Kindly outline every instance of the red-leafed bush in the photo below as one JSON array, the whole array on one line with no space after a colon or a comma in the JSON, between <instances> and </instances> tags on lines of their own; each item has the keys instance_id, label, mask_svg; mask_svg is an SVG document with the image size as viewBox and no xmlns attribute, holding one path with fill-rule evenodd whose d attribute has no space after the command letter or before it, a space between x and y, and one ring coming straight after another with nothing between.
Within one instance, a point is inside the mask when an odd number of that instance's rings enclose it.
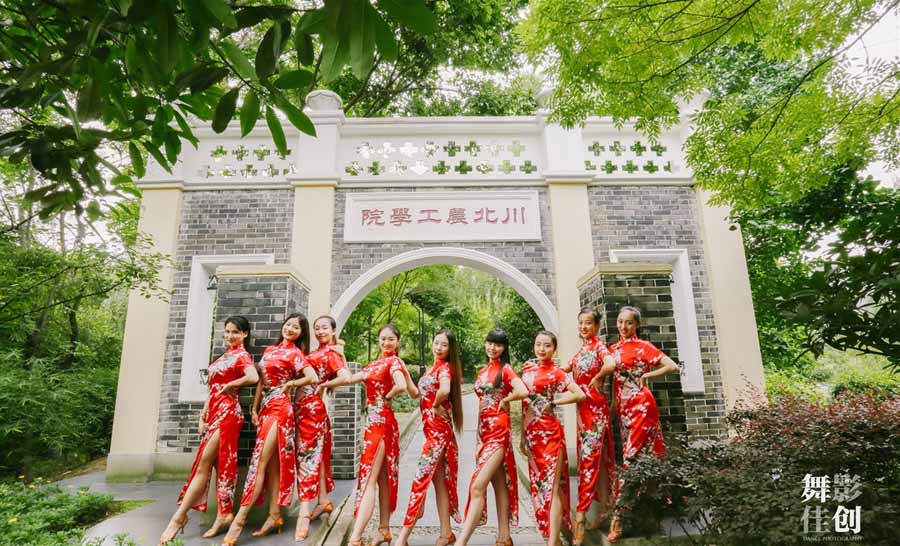
<instances>
[{"instance_id":1,"label":"red-leafed bush","mask_svg":"<svg viewBox=\"0 0 900 546\"><path fill-rule=\"evenodd\" d=\"M900 522L900 396L886 398L850 394L829 405L819 405L795 398L781 399L771 405L733 411L727 418L733 435L726 442L696 446L672 445L663 461L649 456L634 462L625 473L626 482L634 484L623 492L623 502L634 507L625 521L634 530L647 521L657 522L666 517L693 533L695 543L739 546L803 544L813 541L844 541L867 545L896 544ZM858 477L861 495L854 499L838 503L833 497L836 490L831 482L825 503L813 498L804 502L804 476L826 476L833 483L836 476ZM860 505L861 532L836 532L833 517L839 505L851 510ZM823 532L816 532L816 513L818 508Z\"/></svg>"}]
</instances>

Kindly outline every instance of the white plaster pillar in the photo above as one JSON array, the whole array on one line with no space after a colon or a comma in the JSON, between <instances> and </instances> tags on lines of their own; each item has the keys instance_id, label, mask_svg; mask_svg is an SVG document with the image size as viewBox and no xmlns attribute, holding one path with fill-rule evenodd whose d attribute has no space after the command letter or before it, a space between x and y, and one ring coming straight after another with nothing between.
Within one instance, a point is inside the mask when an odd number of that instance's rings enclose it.
<instances>
[{"instance_id":1,"label":"white plaster pillar","mask_svg":"<svg viewBox=\"0 0 900 546\"><path fill-rule=\"evenodd\" d=\"M709 278L726 409L731 410L738 401L751 401L754 393L765 394L764 375L745 254L740 229L731 230L727 217L730 211L725 207L709 205L709 192L697 190L698 204L707 271Z\"/></svg>"},{"instance_id":2,"label":"white plaster pillar","mask_svg":"<svg viewBox=\"0 0 900 546\"><path fill-rule=\"evenodd\" d=\"M156 448L160 396L169 318L169 302L159 298L146 298L134 289L129 295L110 452L107 459L107 478L113 480L146 480L153 473ZM151 188L145 187L143 191L139 231L150 236L153 241L152 251L174 255L181 213L183 185L174 182L169 184L157 183ZM173 281L173 268L165 267L159 272L161 289L171 290Z\"/></svg>"},{"instance_id":3,"label":"white plaster pillar","mask_svg":"<svg viewBox=\"0 0 900 546\"><path fill-rule=\"evenodd\" d=\"M309 308L308 313L311 320L318 316L331 313L331 284L332 244L334 224L335 190L340 174L337 170L339 146L341 141L340 128L345 119L339 96L331 91L312 91L307 97L307 113L316 125L317 137L311 137L301 133L298 140L297 173L287 178L294 188L294 210L292 232L291 263L310 284Z\"/></svg>"},{"instance_id":4,"label":"white plaster pillar","mask_svg":"<svg viewBox=\"0 0 900 546\"><path fill-rule=\"evenodd\" d=\"M578 279L594 267L593 247L587 188L594 176L584 171L583 154L584 145L580 129L567 130L555 124L548 124L543 127L543 141L548 165L543 175L547 182L550 207L556 300L560 323L558 356L562 362L568 361L580 347L581 342L577 329L577 317L580 306ZM576 441L576 414L574 406L565 406L564 416L565 430L571 459Z\"/></svg>"}]
</instances>

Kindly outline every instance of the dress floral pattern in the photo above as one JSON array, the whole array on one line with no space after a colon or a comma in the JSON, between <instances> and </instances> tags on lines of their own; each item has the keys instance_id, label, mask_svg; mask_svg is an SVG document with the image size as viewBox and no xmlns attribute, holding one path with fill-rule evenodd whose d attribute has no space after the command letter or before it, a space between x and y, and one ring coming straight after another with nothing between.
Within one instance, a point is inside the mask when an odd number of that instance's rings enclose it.
<instances>
[{"instance_id":1,"label":"dress floral pattern","mask_svg":"<svg viewBox=\"0 0 900 546\"><path fill-rule=\"evenodd\" d=\"M590 383L603 366L603 357L610 354L608 346L595 336L582 345L571 361L571 374L574 380L582 389L587 398L577 403L577 432L578 474L579 478L577 512L587 512L593 500L597 500L605 505L604 509L610 508L609 504L613 498L613 489L615 482L615 463L609 403L605 393L596 390ZM603 490L598 490L598 482L605 471L606 475Z\"/></svg>"},{"instance_id":2,"label":"dress floral pattern","mask_svg":"<svg viewBox=\"0 0 900 546\"><path fill-rule=\"evenodd\" d=\"M426 499L427 489L435 475L440 458L444 457L444 474L438 479L443 479L448 493L451 516L457 523L461 523L458 507L457 478L458 468L458 447L450 419L436 414L434 407L434 401L442 379L451 381L451 371L448 363L438 359L433 365L421 378L418 386L421 394L420 407L425 438L417 471L412 484L410 498L404 523L405 527L414 525ZM441 406L446 412L446 416L450 414L452 406L449 400L445 400Z\"/></svg>"},{"instance_id":3,"label":"dress floral pattern","mask_svg":"<svg viewBox=\"0 0 900 546\"><path fill-rule=\"evenodd\" d=\"M359 464L358 479L354 508L354 516L356 516L380 445L384 443L385 464L383 470L387 471L390 496L390 513L396 509L398 489L399 455L399 428L389 401L384 399L393 386L392 373L404 370L405 364L395 353L385 353L382 358L370 363L364 368L367 405L367 422L363 438L363 446Z\"/></svg>"},{"instance_id":4,"label":"dress floral pattern","mask_svg":"<svg viewBox=\"0 0 900 546\"><path fill-rule=\"evenodd\" d=\"M315 392L319 385L334 378L339 370L347 367L344 357L333 344L326 344L309 354L306 360L316 373L318 379L315 384L306 385L301 388L295 405L297 457L297 492L301 501L314 501L319 497L320 470L324 464L326 492L331 493L335 488L331 470L332 434L330 421L324 401Z\"/></svg>"},{"instance_id":5,"label":"dress floral pattern","mask_svg":"<svg viewBox=\"0 0 900 546\"><path fill-rule=\"evenodd\" d=\"M558 492L562 499L562 521L568 528L570 519L569 513L570 509L568 477L568 465L565 438L562 424L553 411L551 405L556 393L565 392L573 380L551 360L536 362L529 362L523 370L522 380L528 390L529 396L523 403L523 425L526 447L529 458L529 474L531 486L531 494L535 517L540 531L545 538L549 537L550 527L550 512L553 495ZM563 471L557 485L557 491L553 490L557 469L561 464Z\"/></svg>"},{"instance_id":6,"label":"dress floral pattern","mask_svg":"<svg viewBox=\"0 0 900 546\"><path fill-rule=\"evenodd\" d=\"M225 385L244 376L246 369L253 366L252 358L242 345L228 349L224 354L209 365L208 370L209 398L207 416L205 421L206 427L190 475L179 496L179 505L186 493L189 485L194 478L209 441L218 431L218 455L216 461L216 494L219 514L232 513L237 474L238 439L244 421L237 393L226 393L224 389ZM209 484L207 479L200 503L192 508L202 512L207 510L207 493Z\"/></svg>"},{"instance_id":7,"label":"dress floral pattern","mask_svg":"<svg viewBox=\"0 0 900 546\"><path fill-rule=\"evenodd\" d=\"M639 379L653 367L658 366L665 354L650 342L634 337L621 339L611 348L616 364L613 381L614 394L620 422L623 450L623 468L643 450L648 450L660 457L665 453L658 408L654 396L648 387L639 387ZM617 496L625 482L618 480Z\"/></svg>"},{"instance_id":8,"label":"dress floral pattern","mask_svg":"<svg viewBox=\"0 0 900 546\"><path fill-rule=\"evenodd\" d=\"M303 351L290 342L286 341L280 344L267 347L259 364L260 380L259 388L264 389L259 415L259 426L245 484L241 506L250 504L257 479L265 479L257 474L263 446L272 426L276 427L278 450L277 456L279 465L279 506L290 506L294 484L296 463L293 404L289 394L282 391L279 387L285 383L301 375L303 368L308 365ZM256 504L261 504L266 497L265 488L256 500Z\"/></svg>"},{"instance_id":9,"label":"dress floral pattern","mask_svg":"<svg viewBox=\"0 0 900 546\"><path fill-rule=\"evenodd\" d=\"M503 364L498 360L492 360L477 373L474 388L475 392L479 398L479 412L478 435L480 444L476 456L476 465L470 484L470 488L488 460L498 450L503 450L504 454L503 466L506 477L506 483L509 495L509 521L511 526L518 526L518 486L515 459L511 443L510 428L510 417L508 411L502 407L501 401L512 391L512 381L518 377L516 373L509 364ZM487 507L485 503L478 525L484 525L487 521ZM502 382L500 388L494 388L493 383L497 373L502 373ZM468 514L470 498L467 502L465 514Z\"/></svg>"}]
</instances>

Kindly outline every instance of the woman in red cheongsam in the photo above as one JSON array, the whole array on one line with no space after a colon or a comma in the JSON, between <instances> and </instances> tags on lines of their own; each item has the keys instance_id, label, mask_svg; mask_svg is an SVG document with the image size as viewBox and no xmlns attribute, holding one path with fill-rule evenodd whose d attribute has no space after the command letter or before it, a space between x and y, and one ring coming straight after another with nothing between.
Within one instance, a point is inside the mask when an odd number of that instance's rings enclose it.
<instances>
[{"instance_id":1,"label":"woman in red cheongsam","mask_svg":"<svg viewBox=\"0 0 900 546\"><path fill-rule=\"evenodd\" d=\"M233 546L241 533L252 505L262 503L264 489L269 489L269 516L261 529L253 533L254 536L264 536L275 530L280 531L284 521L280 513L280 506L290 506L294 486L295 464L294 432L295 428L292 399L293 389L316 382L317 378L314 370L307 363L304 354L309 345L309 332L308 321L302 313L295 313L288 316L283 323L277 344L267 347L259 363L261 382L255 394L251 415L252 422L257 428L257 438L251 458L240 507L224 540L224 544Z\"/></svg>"},{"instance_id":2,"label":"woman in red cheongsam","mask_svg":"<svg viewBox=\"0 0 900 546\"><path fill-rule=\"evenodd\" d=\"M343 355L336 344L336 322L331 316L320 316L313 323L314 333L319 344L318 349L307 356L307 361L317 374L317 381L300 389L295 406L297 454L297 491L301 503L295 536L297 541L305 539L308 535L310 521L333 511L333 505L328 495L335 487L331 472L332 433L326 406L321 396L326 389L320 387L335 379L344 384L351 376ZM311 513L311 505L315 500L318 504Z\"/></svg>"},{"instance_id":3,"label":"woman in red cheongsam","mask_svg":"<svg viewBox=\"0 0 900 546\"><path fill-rule=\"evenodd\" d=\"M207 506L206 501L211 469L216 468L217 517L212 527L202 537L209 538L216 536L221 527L230 524L237 473L237 452L239 435L243 422L242 410L237 396L242 386L255 384L259 379L251 356L244 348L251 329L249 321L240 315L226 318L224 325L224 339L229 347L222 356L208 366L209 395L201 412L199 428L202 438L190 475L179 496L179 508L170 520L167 528L160 538L160 544L169 543L188 521L187 513L190 507L205 513Z\"/></svg>"},{"instance_id":4,"label":"woman in red cheongsam","mask_svg":"<svg viewBox=\"0 0 900 546\"><path fill-rule=\"evenodd\" d=\"M437 508L440 519L441 533L434 546L446 546L455 542L456 538L451 529L451 518L460 524L457 493L458 448L454 431L460 432L462 428L461 381L461 365L457 341L451 330L443 329L434 336L432 349L435 360L431 368L421 377L418 387L410 389L413 397L421 396L420 404L425 438L417 471L411 487L411 492L403 529L398 539L398 546L406 546L408 538L417 521L424 513L428 484L433 483L435 491Z\"/></svg>"},{"instance_id":5,"label":"woman in red cheongsam","mask_svg":"<svg viewBox=\"0 0 900 546\"><path fill-rule=\"evenodd\" d=\"M562 525L569 527L569 514L570 508L568 474L568 463L563 425L554 412L555 406L578 402L585 399L584 391L552 360L557 348L557 338L552 332L540 331L535 338L534 351L537 360L529 362L523 369L522 380L528 390L528 397L523 403L523 422L522 451L528 455L531 494L535 517L540 531L550 546L559 544Z\"/></svg>"},{"instance_id":6,"label":"woman in red cheongsam","mask_svg":"<svg viewBox=\"0 0 900 546\"><path fill-rule=\"evenodd\" d=\"M594 308L584 307L578 315L578 326L583 345L563 370L572 374L574 380L585 393L586 398L577 404L577 441L579 486L575 519L573 529L573 543L577 546L583 543L586 513L595 499L601 503L601 519L612 507L615 472L614 448L612 438L610 407L604 391L605 376L612 374L615 362L606 344L597 337L601 316Z\"/></svg>"},{"instance_id":7,"label":"woman in red cheongsam","mask_svg":"<svg viewBox=\"0 0 900 546\"><path fill-rule=\"evenodd\" d=\"M623 443L623 469L627 467L628 463L644 451L648 451L660 457L665 453L658 408L655 399L645 382L649 379L679 371L679 366L651 343L637 337L641 320L640 311L633 306L621 307L617 320L617 326L620 336L619 340L612 348L615 364L613 386ZM617 541L622 534L621 517L621 507L618 500L624 484L620 478L617 488L617 502L608 537L609 542Z\"/></svg>"},{"instance_id":8,"label":"woman in red cheongsam","mask_svg":"<svg viewBox=\"0 0 900 546\"><path fill-rule=\"evenodd\" d=\"M350 383L365 382L367 403L367 423L364 433L363 447L359 462L358 481L354 505L354 524L348 544L352 546L360 546L363 532L368 524L374 510L376 483L378 488L380 538L373 544L390 543L392 539L389 523L391 513L396 509L399 465L399 432L398 425L391 407L391 401L394 396L407 390L407 372L404 362L396 355L400 338L399 330L393 324L387 324L379 333L379 341L382 352L381 358L368 364L364 369L351 376Z\"/></svg>"},{"instance_id":9,"label":"woman in red cheongsam","mask_svg":"<svg viewBox=\"0 0 900 546\"><path fill-rule=\"evenodd\" d=\"M510 436L509 402L524 399L527 395L527 389L509 363L508 336L503 329L495 329L488 334L485 344L485 350L490 362L476 374L475 391L479 398L479 414L478 435L480 443L476 457L476 467L470 483L469 496L465 512L465 520L457 546L466 546L476 526L485 524L487 519L486 492L488 483L493 486L498 514L498 535L496 544L511 546L510 527L518 524L518 491L515 461Z\"/></svg>"}]
</instances>

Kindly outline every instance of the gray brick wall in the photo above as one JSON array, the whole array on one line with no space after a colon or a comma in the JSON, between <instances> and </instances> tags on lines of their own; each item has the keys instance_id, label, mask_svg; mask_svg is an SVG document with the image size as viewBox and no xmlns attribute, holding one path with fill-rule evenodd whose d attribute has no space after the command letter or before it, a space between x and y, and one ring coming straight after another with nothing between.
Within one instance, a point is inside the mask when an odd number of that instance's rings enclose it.
<instances>
[{"instance_id":1,"label":"gray brick wall","mask_svg":"<svg viewBox=\"0 0 900 546\"><path fill-rule=\"evenodd\" d=\"M336 301L355 279L375 265L389 258L412 250L429 247L453 246L481 251L501 259L520 270L535 282L551 300L555 301L553 285L553 262L549 204L546 189L539 189L542 241L494 241L433 243L413 242L347 243L343 241L344 219L346 195L351 192L372 191L359 189L346 190L338 189L335 196L335 219L333 240L331 301ZM429 191L454 191L474 193L478 191L470 188L421 188L416 190L425 193ZM393 191L409 191L415 188L398 188ZM490 190L506 190L522 188L490 188ZM392 191L380 188L374 191Z\"/></svg>"},{"instance_id":2,"label":"gray brick wall","mask_svg":"<svg viewBox=\"0 0 900 546\"><path fill-rule=\"evenodd\" d=\"M286 315L297 311L307 313L308 305L308 291L289 276L267 276L263 277L227 277L219 280L216 313L216 353L224 350L221 336L225 318L234 315L242 315L251 322L252 336L248 349L257 364L266 347L275 343L280 335L281 326ZM256 438L256 430L249 418L255 388L244 388L240 398L245 418L245 422L241 432L238 455L240 466L248 464ZM183 424L192 433L196 434L196 424L190 421Z\"/></svg>"},{"instance_id":3,"label":"gray brick wall","mask_svg":"<svg viewBox=\"0 0 900 546\"><path fill-rule=\"evenodd\" d=\"M294 195L292 190L241 190L237 191L201 191L184 193L176 250L174 256L174 272L173 292L170 299L170 315L160 403L157 451L163 453L188 453L198 447L197 422L203 401L187 403L178 401L190 272L192 257L199 255L273 254L277 263L289 263Z\"/></svg>"},{"instance_id":4,"label":"gray brick wall","mask_svg":"<svg viewBox=\"0 0 900 546\"><path fill-rule=\"evenodd\" d=\"M706 392L702 394L684 394L684 400L686 425L692 439L720 438L725 434L724 415L725 406L711 298L699 222L699 205L695 191L691 187L675 186L592 186L588 190L595 258L597 263L609 263L609 249L666 248L682 248L688 251Z\"/></svg>"}]
</instances>

